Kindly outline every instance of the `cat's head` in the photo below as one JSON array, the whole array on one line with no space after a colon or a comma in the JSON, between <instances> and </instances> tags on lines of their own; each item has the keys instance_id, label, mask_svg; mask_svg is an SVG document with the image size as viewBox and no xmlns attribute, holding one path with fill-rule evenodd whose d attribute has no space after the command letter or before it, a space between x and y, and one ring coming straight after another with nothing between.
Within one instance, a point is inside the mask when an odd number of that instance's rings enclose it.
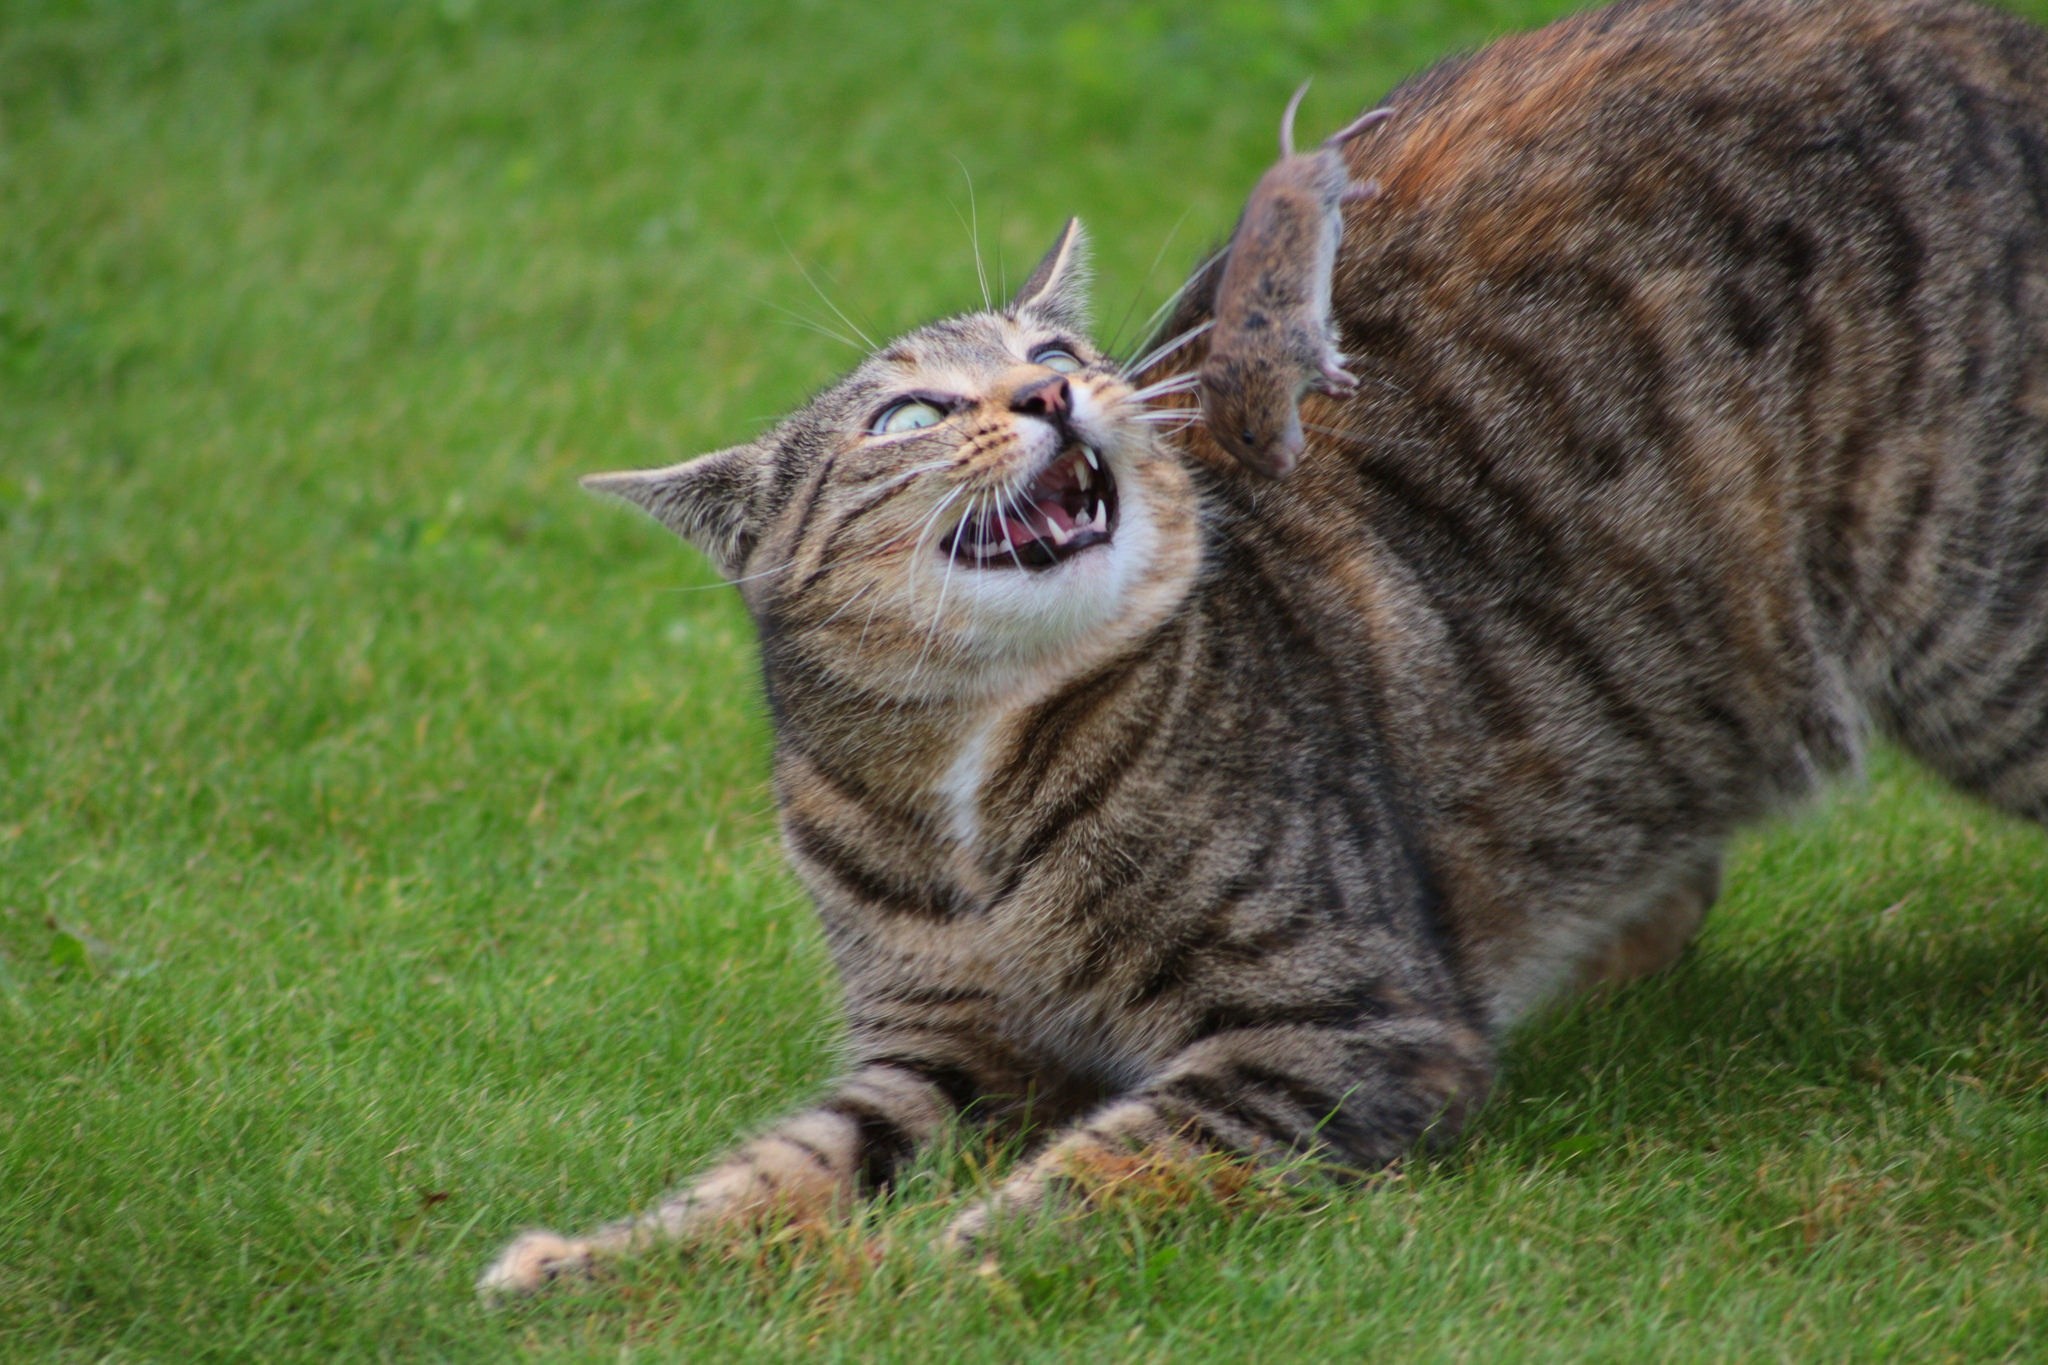
<instances>
[{"instance_id":1,"label":"cat's head","mask_svg":"<svg viewBox=\"0 0 2048 1365\"><path fill-rule=\"evenodd\" d=\"M894 340L758 440L662 469L593 476L585 484L631 500L703 551L726 578L738 584L775 659L791 660L885 695L924 699L1005 691L1087 666L1164 619L1186 592L1199 554L1192 483L1129 380L1088 338L1085 244L1078 221L1073 222L1005 308L941 320Z\"/></svg>"}]
</instances>

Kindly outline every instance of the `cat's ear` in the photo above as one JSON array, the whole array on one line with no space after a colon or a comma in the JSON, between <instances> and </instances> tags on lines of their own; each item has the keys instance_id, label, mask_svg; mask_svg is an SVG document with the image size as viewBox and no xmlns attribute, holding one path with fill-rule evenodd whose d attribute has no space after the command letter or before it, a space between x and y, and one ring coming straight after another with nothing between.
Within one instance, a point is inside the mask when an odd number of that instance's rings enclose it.
<instances>
[{"instance_id":1,"label":"cat's ear","mask_svg":"<svg viewBox=\"0 0 2048 1365\"><path fill-rule=\"evenodd\" d=\"M1053 246L1012 298L1009 311L1014 314L1028 308L1051 318L1056 324L1085 332L1089 319L1089 276L1087 239L1079 218L1070 218Z\"/></svg>"},{"instance_id":2,"label":"cat's ear","mask_svg":"<svg viewBox=\"0 0 2048 1365\"><path fill-rule=\"evenodd\" d=\"M597 474L582 478L583 487L629 500L703 552L726 579L735 578L755 542L751 511L768 455L752 443L732 447L665 468Z\"/></svg>"}]
</instances>

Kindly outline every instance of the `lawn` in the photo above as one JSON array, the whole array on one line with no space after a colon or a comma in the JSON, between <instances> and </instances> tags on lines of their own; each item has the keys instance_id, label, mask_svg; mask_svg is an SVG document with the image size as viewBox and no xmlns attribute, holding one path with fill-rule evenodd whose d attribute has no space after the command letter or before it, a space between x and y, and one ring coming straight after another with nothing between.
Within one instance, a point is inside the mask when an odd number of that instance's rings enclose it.
<instances>
[{"instance_id":1,"label":"lawn","mask_svg":"<svg viewBox=\"0 0 2048 1365\"><path fill-rule=\"evenodd\" d=\"M1302 128L1330 127L1412 68L1565 7L1455 0L1166 6L927 0L893 6L301 1L0 0L0 1359L1239 1359L2040 1358L2048 1331L2048 842L1879 755L1866 784L1744 842L1699 948L1669 977L1552 1015L1517 1036L1495 1099L1462 1147L1356 1191L1251 1191L1169 1212L1131 1206L1015 1239L997 1276L959 1269L927 1249L951 1199L987 1177L983 1152L930 1160L858 1228L645 1263L507 1312L481 1312L469 1284L520 1225L578 1226L645 1201L823 1079L832 1063L832 992L808 908L776 853L750 630L734 594L656 527L575 489L577 472L667 461L748 436L850 360L834 308L878 335L978 299L970 224L993 272L1014 280L1070 212L1096 230L1105 328L1126 335L1232 219L1295 83L1316 76Z\"/></svg>"}]
</instances>

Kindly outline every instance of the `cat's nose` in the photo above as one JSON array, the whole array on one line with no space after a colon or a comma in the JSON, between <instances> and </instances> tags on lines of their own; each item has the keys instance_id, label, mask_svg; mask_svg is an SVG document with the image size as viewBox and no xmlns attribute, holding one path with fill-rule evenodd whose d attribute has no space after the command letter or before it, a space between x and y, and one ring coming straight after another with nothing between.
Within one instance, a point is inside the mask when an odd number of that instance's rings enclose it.
<instances>
[{"instance_id":1,"label":"cat's nose","mask_svg":"<svg viewBox=\"0 0 2048 1365\"><path fill-rule=\"evenodd\" d=\"M1072 399L1069 383L1065 376L1055 373L1018 391L1012 398L1011 411L1057 421L1064 419L1071 413Z\"/></svg>"}]
</instances>

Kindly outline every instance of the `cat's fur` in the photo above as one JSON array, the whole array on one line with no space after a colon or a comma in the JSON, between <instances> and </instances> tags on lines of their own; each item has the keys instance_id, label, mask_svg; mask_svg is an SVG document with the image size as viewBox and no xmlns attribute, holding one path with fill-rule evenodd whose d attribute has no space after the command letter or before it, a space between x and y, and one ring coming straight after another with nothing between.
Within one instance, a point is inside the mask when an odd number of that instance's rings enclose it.
<instances>
[{"instance_id":1,"label":"cat's fur","mask_svg":"<svg viewBox=\"0 0 2048 1365\"><path fill-rule=\"evenodd\" d=\"M1200 432L1143 421L1128 384L1083 340L1078 245L1071 231L1009 308L913 332L756 443L609 484L703 547L738 584L760 628L787 848L814 896L845 986L849 1066L834 1090L647 1214L576 1238L527 1233L484 1276L488 1291L522 1291L607 1253L877 1188L950 1121L1009 1125L1026 1109L1046 1142L954 1229L959 1241L1035 1206L1090 1154L1313 1151L1367 1169L1459 1124L1486 1094L1500 1032L1558 988L1657 968L1680 948L1711 900L1723 836L1855 762L1874 729L2004 810L2048 818L2048 36L2008 16L1951 1L1649 0L1582 15L1437 68L1396 92L1400 121L1349 151L1352 173L1384 188L1349 217L1333 314L1364 384L1320 429L1294 479L1277 486L1245 474ZM947 565L951 527L1021 489L1076 439L1100 448L1121 496L1115 536L1046 571ZM910 390L943 396L949 418L906 435L864 435L881 405ZM1069 375L1029 361L1050 341L1087 362ZM1162 334L1197 326L1209 305L1198 286ZM1151 373L1199 364L1199 341Z\"/></svg>"}]
</instances>

